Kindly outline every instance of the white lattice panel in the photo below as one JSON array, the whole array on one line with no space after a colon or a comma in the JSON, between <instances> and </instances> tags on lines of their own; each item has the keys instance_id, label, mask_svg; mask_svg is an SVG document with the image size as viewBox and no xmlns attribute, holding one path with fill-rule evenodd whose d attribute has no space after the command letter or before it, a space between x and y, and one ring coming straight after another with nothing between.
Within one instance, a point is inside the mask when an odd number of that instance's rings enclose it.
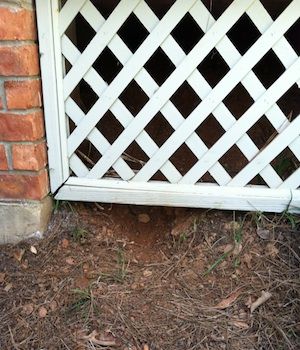
<instances>
[{"instance_id":1,"label":"white lattice panel","mask_svg":"<svg viewBox=\"0 0 300 350\"><path fill-rule=\"evenodd\" d=\"M84 0L48 1L38 0L37 4L51 181L53 191L59 190L56 198L108 202L221 208L230 209L279 211L286 209L297 211L300 207L300 96L299 92L300 74L299 45L292 34L300 30L300 0L285 1L272 12L271 1L248 0L218 1L210 7L200 0L182 0L159 2L139 0L101 1ZM219 14L212 11L218 2Z\"/></svg>"}]
</instances>

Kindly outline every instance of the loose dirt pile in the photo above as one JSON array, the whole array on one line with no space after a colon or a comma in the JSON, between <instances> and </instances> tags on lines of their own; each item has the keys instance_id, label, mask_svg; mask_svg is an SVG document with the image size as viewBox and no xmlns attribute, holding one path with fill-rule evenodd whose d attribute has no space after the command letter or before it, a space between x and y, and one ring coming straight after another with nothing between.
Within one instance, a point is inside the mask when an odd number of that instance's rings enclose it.
<instances>
[{"instance_id":1,"label":"loose dirt pile","mask_svg":"<svg viewBox=\"0 0 300 350\"><path fill-rule=\"evenodd\" d=\"M145 350L240 349L300 349L300 240L297 217L287 214L269 217L259 213L251 214L238 214L227 212L124 206L105 207L103 211L91 204L75 204L69 205L65 203L55 214L47 235L43 241L35 241L0 248L0 349L70 349L74 350L93 349Z\"/></svg>"}]
</instances>

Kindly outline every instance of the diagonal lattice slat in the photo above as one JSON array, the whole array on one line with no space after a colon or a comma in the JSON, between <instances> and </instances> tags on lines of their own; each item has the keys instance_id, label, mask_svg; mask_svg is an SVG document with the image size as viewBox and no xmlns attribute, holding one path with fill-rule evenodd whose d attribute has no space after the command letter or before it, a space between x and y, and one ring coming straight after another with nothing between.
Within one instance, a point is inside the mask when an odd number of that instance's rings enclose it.
<instances>
[{"instance_id":1,"label":"diagonal lattice slat","mask_svg":"<svg viewBox=\"0 0 300 350\"><path fill-rule=\"evenodd\" d=\"M99 96L101 96L102 91L108 86L92 67L85 77L85 79ZM131 114L121 101L117 100L114 104L113 108L111 108L112 112L116 115L121 124L126 127L134 117ZM159 148L144 130L136 140L143 150L150 156ZM65 57L72 63L80 53L67 37L64 37L62 46ZM91 135L93 139L91 141L102 154L110 147L109 143L97 129L93 129L92 133L95 133L95 136ZM174 182L181 177L180 174L170 162L169 162L161 168L163 173L170 182ZM68 114L77 125L84 119L76 117L80 112L74 101L69 97L66 103L67 108L70 104L73 108L66 110ZM117 162L118 170L115 166L116 171L125 181L133 177L135 173L126 171L120 168L119 162L122 162L121 157ZM71 163L73 158L77 157L74 153L71 158ZM78 160L76 160L76 164L78 164Z\"/></svg>"},{"instance_id":2,"label":"diagonal lattice slat","mask_svg":"<svg viewBox=\"0 0 300 350\"><path fill-rule=\"evenodd\" d=\"M79 145L82 139L86 137L92 129L120 95L126 87L156 50L164 39L166 38L195 2L197 0L178 0L171 8L168 12L139 48L123 69L109 86L106 91L102 93L101 100L97 101L85 118L85 122L80 124L70 136L68 140L68 145L69 155L71 155Z\"/></svg>"},{"instance_id":3,"label":"diagonal lattice slat","mask_svg":"<svg viewBox=\"0 0 300 350\"><path fill-rule=\"evenodd\" d=\"M212 89L197 69L195 70L187 80L190 85L202 100L210 93ZM186 57L185 53L172 37L173 36L169 36L161 47L167 54L175 65L176 67ZM207 22L212 24L215 22L208 11L202 3L198 2L190 11L201 28L204 32L208 29ZM224 104L221 102L217 108L213 112L220 125L226 130L235 122L235 118ZM249 161L258 151L258 148L246 133L237 143L238 146ZM281 183L283 182L271 166L268 166L261 174L262 177L270 187ZM142 12L147 14L147 23L143 22L148 30L152 23L156 23L158 20L150 9L146 5ZM225 184L230 181L226 177L222 176L222 183L217 180L219 184ZM199 159L208 150L204 148L202 153L195 153ZM138 17L142 19L142 15L135 12ZM209 20L208 22L203 20L208 16ZM218 174L220 170L216 169L216 173ZM209 170L211 171L216 165L215 165ZM195 140L191 140L192 145ZM211 175L216 178L214 173ZM174 113L167 113L167 115L172 114ZM228 63L230 67L230 59ZM200 151L202 149L196 148Z\"/></svg>"},{"instance_id":4,"label":"diagonal lattice slat","mask_svg":"<svg viewBox=\"0 0 300 350\"><path fill-rule=\"evenodd\" d=\"M212 91L208 97L198 106L181 127L176 130L166 143L162 146L160 150L144 167L136 176L137 179L141 178L145 179L145 173L149 179L156 167L164 163L165 159L171 157L172 151L169 146L171 143L177 149L182 143L199 124L199 118L202 122L206 118L207 114L212 112L231 90L234 87L244 78L251 69L264 55L284 34L298 18L300 3L296 2L292 2L289 6L280 16L256 42L230 71ZM194 181L194 177L187 175L184 178L184 182L189 181ZM204 174L201 171L195 182ZM195 168L190 170L196 174L198 169ZM299 79L296 73L296 77L293 83ZM206 171L211 167L205 166ZM213 154L214 148L209 151ZM213 160L220 159L215 156ZM203 165L203 157L200 161ZM273 104L277 101L276 99ZM99 163L103 160L101 159Z\"/></svg>"},{"instance_id":5,"label":"diagonal lattice slat","mask_svg":"<svg viewBox=\"0 0 300 350\"><path fill-rule=\"evenodd\" d=\"M299 75L300 63L300 59L298 59L271 87L267 91L254 105L250 107L246 113L241 117L227 133L220 138L217 142L202 158L203 162L205 162L205 166L199 162L185 175L181 181L181 183L185 183L196 182L201 175L206 172L206 167L210 167L210 163L214 161L215 157L219 157L236 142L239 137L236 133L245 133L265 112L271 108L271 107L280 97L286 91L295 83L295 76Z\"/></svg>"},{"instance_id":6,"label":"diagonal lattice slat","mask_svg":"<svg viewBox=\"0 0 300 350\"><path fill-rule=\"evenodd\" d=\"M196 68L199 64L208 54L231 27L236 20L238 20L253 1L241 1L236 2L228 8L210 30L199 42L184 60L170 76L166 81L155 93L152 98L144 107L132 123L115 142L112 146L91 171L88 177L102 177L107 170L107 165L115 161L117 156L126 148L149 122L152 118L161 108L177 89ZM179 129L177 129L165 144L172 141L172 148L174 151L178 148L176 143L173 144L173 137ZM145 174L146 165L139 173ZM154 174L151 170L152 175L148 172L149 178ZM191 119L189 117L181 126ZM158 170L164 162L164 161L158 166ZM204 104L202 100L201 106ZM163 145L160 150L165 146Z\"/></svg>"},{"instance_id":7,"label":"diagonal lattice slat","mask_svg":"<svg viewBox=\"0 0 300 350\"><path fill-rule=\"evenodd\" d=\"M159 21L149 7L144 2L134 11L138 18L142 21L149 33ZM135 78L136 81L139 85L150 98L159 87L147 71L143 68ZM117 34L108 46L124 66L132 54ZM95 31L104 22L104 18L99 14L96 16L97 11L90 2L87 2L81 11L82 14ZM169 100L161 110L161 112L175 130L184 120L180 113ZM177 66L180 61L186 56L173 39L169 46L168 40L170 37L163 43L162 48L166 47L166 51L175 65ZM207 148L195 132L186 142L195 155L200 158ZM211 175L220 185L230 181L230 177L221 165L217 162L210 170ZM96 81L90 78L90 74L98 75L92 67L88 74L86 74L85 79L97 94L100 96L106 86L101 77L96 77ZM121 117L128 114L128 110L124 111L124 106L118 99L110 109L124 127L124 122ZM62 51L65 57L72 63L76 57L71 58L69 53L75 50L79 53L66 36L63 37ZM154 146L151 150L147 146L154 142L148 137L142 145L138 139L146 133L143 131L136 140L141 147L150 158L158 148ZM176 182L180 180L182 176L178 172L171 175L166 168L171 166L168 162L160 169L170 182ZM175 48L178 57L172 57L172 52ZM203 84L197 90L204 91ZM199 85L196 80L194 85L197 86ZM103 90L98 88L103 85ZM198 94L202 98L202 92ZM125 123L127 127L128 120ZM220 113L224 113L223 109ZM120 174L123 179L124 177Z\"/></svg>"},{"instance_id":8,"label":"diagonal lattice slat","mask_svg":"<svg viewBox=\"0 0 300 350\"><path fill-rule=\"evenodd\" d=\"M270 163L287 147L300 160L299 116L291 122L276 103L288 89L300 79L300 68L299 57L284 35L299 18L300 2L293 0L275 21L271 17L259 0L235 0L216 21L200 0L177 0L162 19L158 18L147 3L141 0L122 0L106 20L89 0L78 1L75 5L69 0L60 11L59 19L62 53L71 66L63 81L66 113L76 126L67 141L70 167L77 176L89 179L101 179L112 166L122 180L138 182L148 182L156 172L161 171L170 183L195 184L208 172L220 186L245 187L258 173L269 188L299 188L298 169L284 181ZM242 56L226 34L245 12L262 35L246 53ZM172 35L172 31L188 12L205 34L187 55ZM270 88L266 89L252 69L270 49L274 52L286 70ZM223 58L230 70L215 87L211 87L197 68L214 47ZM134 54L117 32L133 12L149 34ZM145 63L160 47L176 68L160 87L145 68ZM185 80L202 101L186 119L169 99ZM96 33L82 53L68 37L66 31L79 12ZM254 101L252 106L237 120L222 100L241 82ZM105 48L109 48L124 67L109 85L92 66ZM137 115L133 116L119 97L131 81L135 81L150 99ZM261 150L246 132L264 115L278 133L277 137ZM144 129L159 111L174 130L171 135L160 148L156 142ZM83 78L99 97L86 116L70 95ZM196 132L197 127L207 119L211 113L225 132L212 147L208 148ZM249 163L232 178L220 163L221 157L235 144ZM111 144L96 126L108 111L112 112L124 129L118 138ZM150 159L139 171L133 171L122 158L125 151L134 140ZM181 174L169 159L184 143L198 160L185 174ZM75 153L82 142L87 139L100 152L101 158L90 171Z\"/></svg>"}]
</instances>

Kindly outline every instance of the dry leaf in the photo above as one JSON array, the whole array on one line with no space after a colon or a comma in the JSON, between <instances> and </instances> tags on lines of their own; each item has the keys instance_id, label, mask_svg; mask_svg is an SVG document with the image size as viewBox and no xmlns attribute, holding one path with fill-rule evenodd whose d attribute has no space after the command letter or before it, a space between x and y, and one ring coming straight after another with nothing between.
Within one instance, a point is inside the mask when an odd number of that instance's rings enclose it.
<instances>
[{"instance_id":1,"label":"dry leaf","mask_svg":"<svg viewBox=\"0 0 300 350\"><path fill-rule=\"evenodd\" d=\"M171 235L175 237L180 236L180 235L190 233L193 228L193 227L195 220L195 216L191 215L192 216L184 217L180 217L176 218L175 223L173 229L172 227Z\"/></svg>"},{"instance_id":2,"label":"dry leaf","mask_svg":"<svg viewBox=\"0 0 300 350\"><path fill-rule=\"evenodd\" d=\"M252 259L252 255L247 253L243 255L242 259L245 263L248 268L251 269L252 267L252 263L251 265Z\"/></svg>"},{"instance_id":3,"label":"dry leaf","mask_svg":"<svg viewBox=\"0 0 300 350\"><path fill-rule=\"evenodd\" d=\"M30 248L30 252L34 254L35 255L37 255L37 251L36 247L32 246Z\"/></svg>"},{"instance_id":4,"label":"dry leaf","mask_svg":"<svg viewBox=\"0 0 300 350\"><path fill-rule=\"evenodd\" d=\"M217 304L214 308L222 310L227 308L231 306L236 300L240 295L242 293L242 289L240 288L230 294L226 299L224 299Z\"/></svg>"},{"instance_id":5,"label":"dry leaf","mask_svg":"<svg viewBox=\"0 0 300 350\"><path fill-rule=\"evenodd\" d=\"M266 253L273 258L274 258L279 254L279 250L276 247L274 243L268 243L266 247Z\"/></svg>"},{"instance_id":6,"label":"dry leaf","mask_svg":"<svg viewBox=\"0 0 300 350\"><path fill-rule=\"evenodd\" d=\"M149 346L146 344L143 346L143 350L150 350Z\"/></svg>"},{"instance_id":7,"label":"dry leaf","mask_svg":"<svg viewBox=\"0 0 300 350\"><path fill-rule=\"evenodd\" d=\"M3 283L5 279L6 275L5 273L0 273L0 283Z\"/></svg>"},{"instance_id":8,"label":"dry leaf","mask_svg":"<svg viewBox=\"0 0 300 350\"><path fill-rule=\"evenodd\" d=\"M231 321L228 323L240 329L246 330L249 329L249 325L247 323L240 320L235 320Z\"/></svg>"},{"instance_id":9,"label":"dry leaf","mask_svg":"<svg viewBox=\"0 0 300 350\"><path fill-rule=\"evenodd\" d=\"M73 258L72 257L68 257L67 259L66 257L66 263L69 265L75 265L75 262Z\"/></svg>"},{"instance_id":10,"label":"dry leaf","mask_svg":"<svg viewBox=\"0 0 300 350\"><path fill-rule=\"evenodd\" d=\"M143 276L146 277L150 277L153 273L153 272L149 270L145 270L144 272L143 270Z\"/></svg>"},{"instance_id":11,"label":"dry leaf","mask_svg":"<svg viewBox=\"0 0 300 350\"><path fill-rule=\"evenodd\" d=\"M42 306L42 307L39 308L38 314L40 318L45 318L48 312L46 308Z\"/></svg>"},{"instance_id":12,"label":"dry leaf","mask_svg":"<svg viewBox=\"0 0 300 350\"><path fill-rule=\"evenodd\" d=\"M141 223L145 223L145 224L150 222L151 219L149 215L144 213L145 214L139 214L138 217L138 221Z\"/></svg>"},{"instance_id":13,"label":"dry leaf","mask_svg":"<svg viewBox=\"0 0 300 350\"><path fill-rule=\"evenodd\" d=\"M270 230L266 229L265 229L258 227L256 231L258 236L262 239L267 240L269 240L271 238L271 234Z\"/></svg>"},{"instance_id":14,"label":"dry leaf","mask_svg":"<svg viewBox=\"0 0 300 350\"><path fill-rule=\"evenodd\" d=\"M9 283L5 286L4 291L7 292L8 292L12 289L13 285L12 283Z\"/></svg>"},{"instance_id":15,"label":"dry leaf","mask_svg":"<svg viewBox=\"0 0 300 350\"><path fill-rule=\"evenodd\" d=\"M218 251L222 253L226 254L230 253L233 249L233 245L231 244L225 244L227 245L223 245L219 247Z\"/></svg>"},{"instance_id":16,"label":"dry leaf","mask_svg":"<svg viewBox=\"0 0 300 350\"><path fill-rule=\"evenodd\" d=\"M251 295L250 295L245 303L245 305L249 310L251 307L252 303L252 299Z\"/></svg>"},{"instance_id":17,"label":"dry leaf","mask_svg":"<svg viewBox=\"0 0 300 350\"><path fill-rule=\"evenodd\" d=\"M24 269L28 269L29 265L28 261L26 258L23 262L22 260L21 267Z\"/></svg>"},{"instance_id":18,"label":"dry leaf","mask_svg":"<svg viewBox=\"0 0 300 350\"><path fill-rule=\"evenodd\" d=\"M268 292L262 291L261 293L261 297L259 297L256 301L251 304L250 309L251 313L252 313L260 306L272 297L272 294Z\"/></svg>"},{"instance_id":19,"label":"dry leaf","mask_svg":"<svg viewBox=\"0 0 300 350\"><path fill-rule=\"evenodd\" d=\"M13 255L15 259L19 262L21 262L22 259L24 255L25 251L25 249L18 249Z\"/></svg>"},{"instance_id":20,"label":"dry leaf","mask_svg":"<svg viewBox=\"0 0 300 350\"><path fill-rule=\"evenodd\" d=\"M61 242L62 249L63 248L65 249L68 248L69 244L69 240L65 239L64 238Z\"/></svg>"},{"instance_id":21,"label":"dry leaf","mask_svg":"<svg viewBox=\"0 0 300 350\"><path fill-rule=\"evenodd\" d=\"M240 243L236 243L233 251L233 256L237 256L241 253L242 249L242 244Z\"/></svg>"},{"instance_id":22,"label":"dry leaf","mask_svg":"<svg viewBox=\"0 0 300 350\"><path fill-rule=\"evenodd\" d=\"M90 342L95 345L98 345L106 347L114 347L118 346L118 345L114 336L109 333L101 334L99 335L97 331L95 330L87 336L84 336L81 338Z\"/></svg>"},{"instance_id":23,"label":"dry leaf","mask_svg":"<svg viewBox=\"0 0 300 350\"><path fill-rule=\"evenodd\" d=\"M224 229L227 231L238 231L236 230L240 229L240 225L239 223L235 221L230 221L232 222L228 222L224 224Z\"/></svg>"}]
</instances>

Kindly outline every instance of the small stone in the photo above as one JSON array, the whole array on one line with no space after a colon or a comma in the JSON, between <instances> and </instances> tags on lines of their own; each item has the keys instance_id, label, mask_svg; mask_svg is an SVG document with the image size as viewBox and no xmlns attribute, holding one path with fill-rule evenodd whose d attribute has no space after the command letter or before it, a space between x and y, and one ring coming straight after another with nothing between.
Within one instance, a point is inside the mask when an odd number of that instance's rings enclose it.
<instances>
[{"instance_id":1,"label":"small stone","mask_svg":"<svg viewBox=\"0 0 300 350\"><path fill-rule=\"evenodd\" d=\"M145 223L143 224L149 223L151 219L149 215L145 213L141 214L138 215L138 221L141 223Z\"/></svg>"},{"instance_id":2,"label":"small stone","mask_svg":"<svg viewBox=\"0 0 300 350\"><path fill-rule=\"evenodd\" d=\"M57 310L57 306L58 306L56 301L54 299L50 304L50 308L52 312L56 311Z\"/></svg>"},{"instance_id":3,"label":"small stone","mask_svg":"<svg viewBox=\"0 0 300 350\"><path fill-rule=\"evenodd\" d=\"M35 255L37 255L37 250L35 246L31 246L30 248L30 252L34 254Z\"/></svg>"},{"instance_id":4,"label":"small stone","mask_svg":"<svg viewBox=\"0 0 300 350\"><path fill-rule=\"evenodd\" d=\"M266 240L270 240L271 238L271 234L270 230L266 229L265 229L258 227L257 230L257 234L261 239Z\"/></svg>"},{"instance_id":5,"label":"small stone","mask_svg":"<svg viewBox=\"0 0 300 350\"><path fill-rule=\"evenodd\" d=\"M187 234L193 231L194 229L194 224L196 219L192 214L191 216L179 217L176 218L174 225L171 231L171 235L175 237L178 237L184 234Z\"/></svg>"},{"instance_id":6,"label":"small stone","mask_svg":"<svg viewBox=\"0 0 300 350\"><path fill-rule=\"evenodd\" d=\"M29 303L31 304L27 304L23 306L23 312L28 316L34 311L34 307L33 304Z\"/></svg>"},{"instance_id":7,"label":"small stone","mask_svg":"<svg viewBox=\"0 0 300 350\"><path fill-rule=\"evenodd\" d=\"M39 308L38 314L40 318L45 318L48 312L46 308L42 306L42 307Z\"/></svg>"}]
</instances>

